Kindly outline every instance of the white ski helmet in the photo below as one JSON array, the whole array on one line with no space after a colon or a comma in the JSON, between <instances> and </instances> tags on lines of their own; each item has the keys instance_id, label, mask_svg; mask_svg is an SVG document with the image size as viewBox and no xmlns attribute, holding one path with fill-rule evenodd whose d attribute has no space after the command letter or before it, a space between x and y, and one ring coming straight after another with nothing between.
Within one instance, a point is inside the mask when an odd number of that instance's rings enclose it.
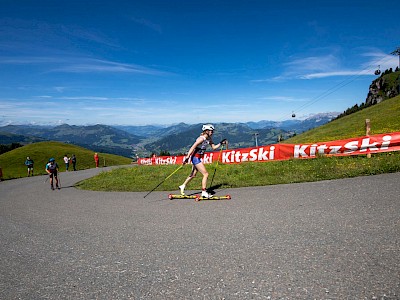
<instances>
[{"instance_id":1,"label":"white ski helmet","mask_svg":"<svg viewBox=\"0 0 400 300\"><path fill-rule=\"evenodd\" d=\"M214 130L214 126L211 124L206 124L202 126L202 131L209 130Z\"/></svg>"}]
</instances>

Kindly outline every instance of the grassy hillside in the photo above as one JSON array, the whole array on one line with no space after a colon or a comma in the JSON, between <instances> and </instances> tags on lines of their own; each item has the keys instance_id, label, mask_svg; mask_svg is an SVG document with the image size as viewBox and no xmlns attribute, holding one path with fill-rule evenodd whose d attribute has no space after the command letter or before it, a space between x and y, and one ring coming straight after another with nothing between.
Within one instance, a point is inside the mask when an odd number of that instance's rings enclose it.
<instances>
[{"instance_id":1,"label":"grassy hillside","mask_svg":"<svg viewBox=\"0 0 400 300\"><path fill-rule=\"evenodd\" d=\"M209 185L214 174L213 185L220 193L225 188L233 188L247 186L269 185L327 180L395 172L400 172L400 151L390 153L376 154L369 158L365 155L342 157L321 157L313 159L280 161L243 163L236 165L212 164L206 166L210 174ZM285 141L285 143L307 143L337 140L365 135L365 119L370 119L372 128L371 134L387 133L400 131L400 96L399 96L342 118L299 135ZM167 165L163 166L147 166L114 170L76 184L79 188L92 190L115 191L150 191L179 167L175 165ZM178 191L178 187L190 173L190 165L186 165L178 172L168 180L163 183L157 190L172 191ZM201 174L189 184L188 189L198 191L201 186Z\"/></svg>"},{"instance_id":2,"label":"grassy hillside","mask_svg":"<svg viewBox=\"0 0 400 300\"><path fill-rule=\"evenodd\" d=\"M77 146L69 144L65 144L60 142L40 142L38 143L30 144L0 155L0 166L2 169L4 179L18 178L27 176L27 169L24 163L28 155L34 160L34 175L45 174L44 168L49 158L54 157L60 168L60 171L65 171L65 166L63 158L66 153L70 158L74 153L77 158L77 170L87 169L95 167L94 158L94 152L90 150ZM111 154L99 153L100 162L100 166L122 165L131 163L131 159ZM72 170L71 165L69 170Z\"/></svg>"},{"instance_id":3,"label":"grassy hillside","mask_svg":"<svg viewBox=\"0 0 400 300\"><path fill-rule=\"evenodd\" d=\"M281 142L290 144L299 143L308 143L330 141L356 137L365 135L365 120L370 118L371 130L371 135L385 133L395 132L400 131L400 96L397 96L350 115L341 118L286 140Z\"/></svg>"}]
</instances>

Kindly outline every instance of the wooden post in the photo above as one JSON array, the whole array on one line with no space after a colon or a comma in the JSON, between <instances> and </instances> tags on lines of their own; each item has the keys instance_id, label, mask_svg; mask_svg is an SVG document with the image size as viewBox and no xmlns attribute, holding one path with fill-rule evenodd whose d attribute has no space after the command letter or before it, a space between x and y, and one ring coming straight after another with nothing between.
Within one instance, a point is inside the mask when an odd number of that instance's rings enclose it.
<instances>
[{"instance_id":1,"label":"wooden post","mask_svg":"<svg viewBox=\"0 0 400 300\"><path fill-rule=\"evenodd\" d=\"M371 131L370 124L370 119L366 119L365 122L366 132L366 136L369 136L370 134L370 129Z\"/></svg>"},{"instance_id":2,"label":"wooden post","mask_svg":"<svg viewBox=\"0 0 400 300\"><path fill-rule=\"evenodd\" d=\"M366 119L365 122L366 132L366 136L369 136L371 131L370 123L370 119ZM371 153L367 153L367 158L371 158Z\"/></svg>"}]
</instances>

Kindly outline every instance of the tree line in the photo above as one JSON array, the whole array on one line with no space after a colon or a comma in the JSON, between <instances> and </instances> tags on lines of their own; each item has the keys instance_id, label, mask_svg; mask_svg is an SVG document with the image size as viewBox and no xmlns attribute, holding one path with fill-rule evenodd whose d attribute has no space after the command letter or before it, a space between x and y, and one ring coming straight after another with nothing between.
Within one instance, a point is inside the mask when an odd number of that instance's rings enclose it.
<instances>
[{"instance_id":1,"label":"tree line","mask_svg":"<svg viewBox=\"0 0 400 300\"><path fill-rule=\"evenodd\" d=\"M23 146L22 144L18 143L13 143L8 145L2 144L0 144L0 155L2 154L10 151Z\"/></svg>"}]
</instances>

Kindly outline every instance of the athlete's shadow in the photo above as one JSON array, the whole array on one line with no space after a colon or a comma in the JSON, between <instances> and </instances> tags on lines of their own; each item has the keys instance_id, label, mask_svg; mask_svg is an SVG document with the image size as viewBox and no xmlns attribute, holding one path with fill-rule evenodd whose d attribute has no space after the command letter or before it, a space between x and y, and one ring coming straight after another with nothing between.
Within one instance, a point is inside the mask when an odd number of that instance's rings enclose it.
<instances>
[{"instance_id":1,"label":"athlete's shadow","mask_svg":"<svg viewBox=\"0 0 400 300\"><path fill-rule=\"evenodd\" d=\"M227 183L222 183L220 184L214 185L209 187L207 190L207 192L214 195L216 192L215 190L219 189Z\"/></svg>"},{"instance_id":2,"label":"athlete's shadow","mask_svg":"<svg viewBox=\"0 0 400 300\"><path fill-rule=\"evenodd\" d=\"M61 186L61 189L74 188L76 187L73 185L69 185L71 186Z\"/></svg>"},{"instance_id":3,"label":"athlete's shadow","mask_svg":"<svg viewBox=\"0 0 400 300\"><path fill-rule=\"evenodd\" d=\"M207 192L214 195L216 192L216 190L221 188L222 186L226 185L226 183L223 183L215 185L209 187L207 190ZM198 191L187 194L188 196L192 196L197 195L201 193L201 189L200 191Z\"/></svg>"}]
</instances>

